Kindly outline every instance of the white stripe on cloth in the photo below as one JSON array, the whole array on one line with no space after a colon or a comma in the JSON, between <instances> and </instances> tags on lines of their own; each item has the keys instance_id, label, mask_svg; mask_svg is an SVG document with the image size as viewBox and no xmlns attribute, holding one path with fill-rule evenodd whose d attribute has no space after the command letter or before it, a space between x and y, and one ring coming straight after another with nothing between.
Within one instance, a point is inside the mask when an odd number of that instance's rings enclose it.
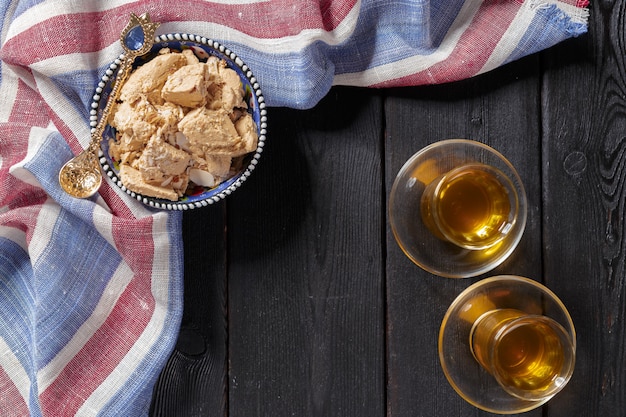
<instances>
[{"instance_id":1,"label":"white stripe on cloth","mask_svg":"<svg viewBox=\"0 0 626 417\"><path fill-rule=\"evenodd\" d=\"M18 89L18 78L14 71L13 71L4 63L0 61L0 69L1 73L0 76L2 80L0 84L0 122L7 122L13 109L13 104L16 100ZM0 158L0 167L2 166L1 161L1 155Z\"/></svg>"},{"instance_id":2,"label":"white stripe on cloth","mask_svg":"<svg viewBox=\"0 0 626 417\"><path fill-rule=\"evenodd\" d=\"M52 234L54 230L54 226L61 211L61 207L49 197L46 202L41 206L33 232L31 240L28 248L28 252L31 260L31 264L36 264L44 252L52 238Z\"/></svg>"},{"instance_id":3,"label":"white stripe on cloth","mask_svg":"<svg viewBox=\"0 0 626 417\"><path fill-rule=\"evenodd\" d=\"M354 31L358 22L361 5L361 0L359 0L341 22L331 31L327 31L322 28L305 29L295 35L276 38L264 38L254 37L227 26L212 23L193 21L163 23L160 27L159 33L164 32L185 32L197 34L227 42L242 44L262 53L275 54L284 54L301 52L305 48L316 42L321 42L333 46L339 45L348 40Z\"/></svg>"},{"instance_id":4,"label":"white stripe on cloth","mask_svg":"<svg viewBox=\"0 0 626 417\"><path fill-rule=\"evenodd\" d=\"M28 246L26 241L26 237L25 233L21 229L9 226L0 225L0 237L6 238L10 240L19 246L26 251Z\"/></svg>"},{"instance_id":5,"label":"white stripe on cloth","mask_svg":"<svg viewBox=\"0 0 626 417\"><path fill-rule=\"evenodd\" d=\"M121 54L122 50L120 44L116 42L100 51L88 53L75 53L57 56L33 63L29 67L34 71L44 74L49 77L56 77L67 73L68 70L75 71L87 71L94 70L107 66ZM68 68L67 62L72 62L71 68Z\"/></svg>"},{"instance_id":6,"label":"white stripe on cloth","mask_svg":"<svg viewBox=\"0 0 626 417\"><path fill-rule=\"evenodd\" d=\"M31 381L26 371L22 366L19 360L11 349L6 343L2 337L0 337L0 367L6 370L10 370L11 371L6 373L13 383L23 399L25 404L29 404Z\"/></svg>"},{"instance_id":7,"label":"white stripe on cloth","mask_svg":"<svg viewBox=\"0 0 626 417\"><path fill-rule=\"evenodd\" d=\"M24 165L30 161L39 150L49 133L49 130L37 127L32 127L29 133L28 144L26 155L23 160L15 164L9 168L9 173L16 178L23 182L36 187L41 188L40 183L30 171L24 168Z\"/></svg>"}]
</instances>

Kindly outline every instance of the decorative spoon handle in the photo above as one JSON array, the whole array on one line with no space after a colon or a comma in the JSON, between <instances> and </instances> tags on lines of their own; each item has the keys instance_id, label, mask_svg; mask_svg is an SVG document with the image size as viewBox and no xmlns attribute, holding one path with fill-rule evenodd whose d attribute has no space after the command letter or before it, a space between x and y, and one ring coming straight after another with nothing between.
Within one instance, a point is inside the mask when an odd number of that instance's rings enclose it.
<instances>
[{"instance_id":1,"label":"decorative spoon handle","mask_svg":"<svg viewBox=\"0 0 626 417\"><path fill-rule=\"evenodd\" d=\"M134 56L125 55L120 67L115 81L100 118L95 128L91 134L91 140L86 150L95 154L96 154L99 147L101 138L105 127L108 122L113 103L119 98L121 88L127 79L133 62Z\"/></svg>"},{"instance_id":2,"label":"decorative spoon handle","mask_svg":"<svg viewBox=\"0 0 626 417\"><path fill-rule=\"evenodd\" d=\"M78 198L87 198L96 193L102 183L102 174L98 161L97 154L103 131L108 121L113 103L117 100L121 89L130 74L133 63L136 57L143 55L150 51L154 42L154 34L159 24L151 22L148 13L138 16L132 14L129 22L120 35L120 41L124 50L121 66L99 121L91 134L91 139L88 147L65 164L59 172L59 182L62 188L69 194Z\"/></svg>"},{"instance_id":3,"label":"decorative spoon handle","mask_svg":"<svg viewBox=\"0 0 626 417\"><path fill-rule=\"evenodd\" d=\"M98 148L104 128L108 121L113 103L118 99L121 88L124 84L130 74L135 58L143 55L150 51L154 42L154 34L159 25L150 21L149 13L139 16L132 14L129 22L120 35L120 42L125 52L122 61L120 68L108 99L99 121L91 135L91 141L89 148L92 152L96 152Z\"/></svg>"}]
</instances>

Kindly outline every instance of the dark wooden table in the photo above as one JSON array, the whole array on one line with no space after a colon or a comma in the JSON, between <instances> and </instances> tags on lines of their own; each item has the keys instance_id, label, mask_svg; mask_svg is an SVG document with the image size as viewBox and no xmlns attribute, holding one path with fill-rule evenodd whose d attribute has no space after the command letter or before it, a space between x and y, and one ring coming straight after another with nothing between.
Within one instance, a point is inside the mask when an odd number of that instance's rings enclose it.
<instances>
[{"instance_id":1,"label":"dark wooden table","mask_svg":"<svg viewBox=\"0 0 626 417\"><path fill-rule=\"evenodd\" d=\"M488 416L462 400L446 381L437 356L437 334L446 308L462 290L483 277L502 273L522 275L545 283L567 304L579 336L575 374L567 387L544 407L525 414L531 416L626 416L626 226L624 222L626 194L626 1L592 1L589 33L476 78L452 84L392 90L334 88L314 110L270 109L268 143L256 172L244 186L223 203L184 214L185 264L185 309L179 342L158 382L153 399L153 416L312 417ZM529 202L529 217L524 237L513 255L501 266L484 276L459 280L436 277L418 268L401 252L390 231L386 205L394 177L407 158L423 146L442 139L459 137L479 140L500 150L517 168L525 184Z\"/></svg>"}]
</instances>

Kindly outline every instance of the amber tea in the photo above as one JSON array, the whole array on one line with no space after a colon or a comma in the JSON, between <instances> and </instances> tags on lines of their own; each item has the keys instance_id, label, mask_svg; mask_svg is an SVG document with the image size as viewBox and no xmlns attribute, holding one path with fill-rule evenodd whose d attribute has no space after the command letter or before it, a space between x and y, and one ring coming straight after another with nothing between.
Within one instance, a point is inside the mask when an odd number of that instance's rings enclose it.
<instances>
[{"instance_id":1,"label":"amber tea","mask_svg":"<svg viewBox=\"0 0 626 417\"><path fill-rule=\"evenodd\" d=\"M542 323L526 323L512 329L504 335L495 348L493 361L504 383L514 386L522 390L546 390L559 375L563 364L563 349L558 336L553 329Z\"/></svg>"},{"instance_id":2,"label":"amber tea","mask_svg":"<svg viewBox=\"0 0 626 417\"><path fill-rule=\"evenodd\" d=\"M554 394L569 377L573 368L573 355L566 331L557 323L547 317L528 315L513 309L502 309L489 312L475 322L470 339L470 346L475 357L484 368L494 375L500 384L513 395L526 399L538 399Z\"/></svg>"},{"instance_id":3,"label":"amber tea","mask_svg":"<svg viewBox=\"0 0 626 417\"><path fill-rule=\"evenodd\" d=\"M514 187L508 178L497 169L483 164L469 164L455 169L428 185L422 197L421 209L424 222L435 235L467 249L484 249L492 246L502 240L511 228L515 219L517 207L517 201Z\"/></svg>"}]
</instances>

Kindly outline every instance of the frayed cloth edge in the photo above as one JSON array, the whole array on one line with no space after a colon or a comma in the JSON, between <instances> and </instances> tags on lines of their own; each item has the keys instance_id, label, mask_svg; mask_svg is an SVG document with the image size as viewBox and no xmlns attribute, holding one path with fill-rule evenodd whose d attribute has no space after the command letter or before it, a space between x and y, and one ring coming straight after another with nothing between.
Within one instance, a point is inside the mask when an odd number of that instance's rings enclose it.
<instances>
[{"instance_id":1,"label":"frayed cloth edge","mask_svg":"<svg viewBox=\"0 0 626 417\"><path fill-rule=\"evenodd\" d=\"M589 7L589 1L585 0L579 1L575 6L571 6L572 12L568 13L556 3L543 0L532 0L530 5L531 9L535 9L538 14L540 13L546 16L550 22L561 28L564 32L573 37L576 37L588 31Z\"/></svg>"}]
</instances>

